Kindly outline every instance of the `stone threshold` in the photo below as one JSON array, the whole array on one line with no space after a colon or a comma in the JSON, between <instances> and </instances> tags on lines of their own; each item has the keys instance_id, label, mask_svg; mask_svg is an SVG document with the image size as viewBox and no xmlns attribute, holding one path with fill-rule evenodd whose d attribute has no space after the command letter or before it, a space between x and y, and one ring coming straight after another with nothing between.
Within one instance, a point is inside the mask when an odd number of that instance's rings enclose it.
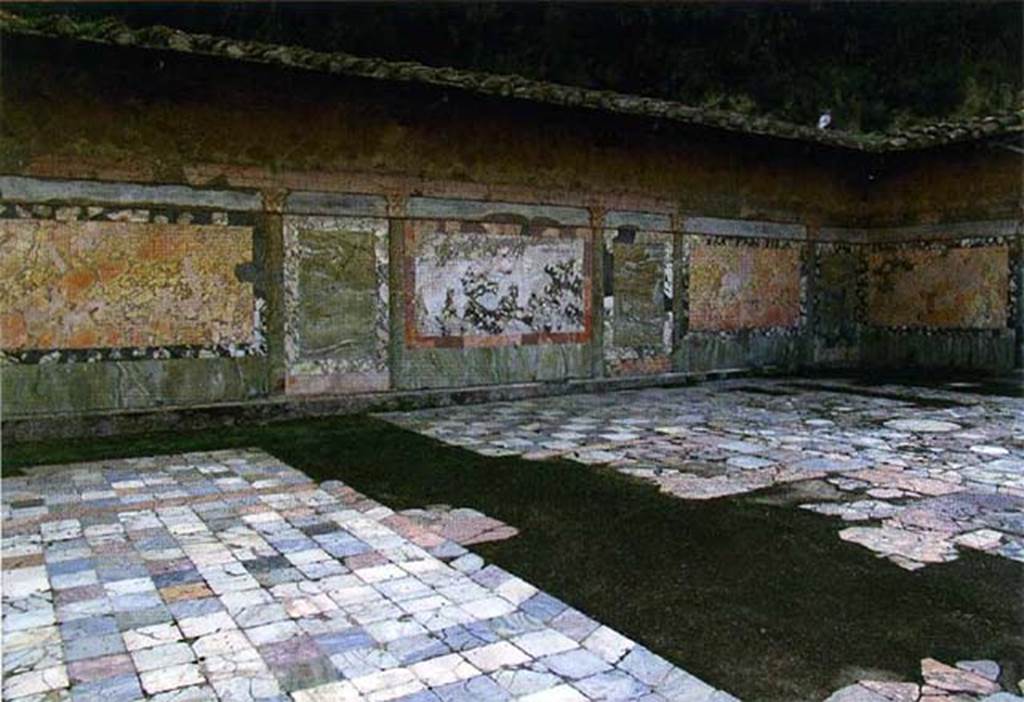
<instances>
[{"instance_id":1,"label":"stone threshold","mask_svg":"<svg viewBox=\"0 0 1024 702\"><path fill-rule=\"evenodd\" d=\"M135 434L163 431L189 431L221 426L261 424L305 418L376 412L403 411L451 405L476 404L574 394L690 385L710 380L721 380L740 377L777 375L783 371L772 367L745 367L692 372L677 372L646 376L577 379L468 387L293 397L283 396L238 402L75 413L52 413L3 417L1 433L4 443Z\"/></svg>"}]
</instances>

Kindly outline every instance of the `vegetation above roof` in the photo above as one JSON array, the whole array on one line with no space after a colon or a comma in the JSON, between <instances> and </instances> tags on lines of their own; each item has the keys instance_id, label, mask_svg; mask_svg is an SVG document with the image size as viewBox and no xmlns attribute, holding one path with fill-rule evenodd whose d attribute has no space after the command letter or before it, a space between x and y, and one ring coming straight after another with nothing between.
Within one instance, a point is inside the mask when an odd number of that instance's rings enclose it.
<instances>
[{"instance_id":1,"label":"vegetation above roof","mask_svg":"<svg viewBox=\"0 0 1024 702\"><path fill-rule=\"evenodd\" d=\"M913 149L1003 135L1024 133L1024 111L1019 104L996 114L916 124L883 132L859 132L834 129L822 130L776 118L747 114L740 111L691 106L675 101L553 83L514 75L504 75L449 67L439 68L415 62L359 57L343 52L314 50L301 47L188 32L164 26L129 27L117 18L77 19L61 15L0 11L0 30L11 33L66 38L104 44L205 55L378 80L420 83L465 90L474 93L667 120L736 132L821 143L826 145L871 152Z\"/></svg>"}]
</instances>

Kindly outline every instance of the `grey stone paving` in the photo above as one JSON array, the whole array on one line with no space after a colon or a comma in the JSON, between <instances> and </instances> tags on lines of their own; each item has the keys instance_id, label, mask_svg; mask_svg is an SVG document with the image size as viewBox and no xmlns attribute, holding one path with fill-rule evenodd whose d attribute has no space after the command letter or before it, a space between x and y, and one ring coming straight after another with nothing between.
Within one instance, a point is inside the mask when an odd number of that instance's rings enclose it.
<instances>
[{"instance_id":1,"label":"grey stone paving","mask_svg":"<svg viewBox=\"0 0 1024 702\"><path fill-rule=\"evenodd\" d=\"M163 702L275 700L342 702L349 700L423 702L620 700L726 702L732 699L629 639L466 550L450 538L472 541L509 537L515 530L467 509L395 513L336 481L317 485L300 472L257 450L235 450L37 468L24 478L5 478L2 483L3 554L3 699L24 702L129 702L146 698Z\"/></svg>"},{"instance_id":2,"label":"grey stone paving","mask_svg":"<svg viewBox=\"0 0 1024 702\"><path fill-rule=\"evenodd\" d=\"M608 464L623 472L657 483L663 491L685 499L708 499L786 485L794 495L805 495L801 507L840 518L839 538L862 545L908 570L956 559L961 549L975 549L1024 563L1024 403L1023 399L970 394L971 384L955 384L943 391L887 385L866 390L841 381L733 380L688 387L573 396L438 409L385 415L390 421L445 442L488 455L515 455L530 459L562 457L588 464Z\"/></svg>"}]
</instances>

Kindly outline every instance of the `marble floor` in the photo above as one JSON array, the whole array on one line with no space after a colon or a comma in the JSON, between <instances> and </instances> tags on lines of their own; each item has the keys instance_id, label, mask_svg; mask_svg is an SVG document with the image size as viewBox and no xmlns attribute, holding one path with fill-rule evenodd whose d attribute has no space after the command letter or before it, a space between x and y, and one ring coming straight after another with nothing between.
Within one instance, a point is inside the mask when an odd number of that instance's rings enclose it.
<instances>
[{"instance_id":1,"label":"marble floor","mask_svg":"<svg viewBox=\"0 0 1024 702\"><path fill-rule=\"evenodd\" d=\"M486 455L533 459L566 458L585 464L606 465L658 485L661 490L683 499L700 500L771 490L801 508L836 517L837 537L860 545L909 570L956 559L965 548L1024 562L1024 398L973 393L976 383L953 383L935 390L898 385L866 387L843 380L778 380L724 380L690 387L569 396L383 415L390 421L423 434Z\"/></svg>"},{"instance_id":2,"label":"marble floor","mask_svg":"<svg viewBox=\"0 0 1024 702\"><path fill-rule=\"evenodd\" d=\"M392 511L337 481L316 484L300 472L257 450L232 450L35 468L2 481L3 699L22 702L125 702L148 699L164 702L275 700L342 702L349 700L424 702L617 700L727 702L735 698L700 681L626 637L477 556L460 545L513 536L515 529L471 510L447 509Z\"/></svg>"}]
</instances>

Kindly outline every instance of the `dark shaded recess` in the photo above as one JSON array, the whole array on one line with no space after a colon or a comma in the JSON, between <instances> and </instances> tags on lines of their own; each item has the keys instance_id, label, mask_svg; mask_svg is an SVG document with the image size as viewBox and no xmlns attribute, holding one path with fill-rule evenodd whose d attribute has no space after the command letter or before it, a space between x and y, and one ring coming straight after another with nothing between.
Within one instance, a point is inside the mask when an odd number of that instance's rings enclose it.
<instances>
[{"instance_id":1,"label":"dark shaded recess","mask_svg":"<svg viewBox=\"0 0 1024 702\"><path fill-rule=\"evenodd\" d=\"M635 227L624 226L619 228L615 239L615 243L628 244L633 244L635 241L637 230Z\"/></svg>"},{"instance_id":2,"label":"dark shaded recess","mask_svg":"<svg viewBox=\"0 0 1024 702\"><path fill-rule=\"evenodd\" d=\"M804 382L790 382L786 385L795 389L834 393L893 400L909 403L922 408L945 409L964 406L964 403L953 400L941 398L915 396L904 393L882 391L865 388L853 388L843 385L832 385L824 383Z\"/></svg>"},{"instance_id":3,"label":"dark shaded recess","mask_svg":"<svg viewBox=\"0 0 1024 702\"><path fill-rule=\"evenodd\" d=\"M763 504L764 494L752 498L687 501L659 494L655 487L612 472L563 461L531 462L513 458L487 458L416 435L372 418L349 417L190 433L155 434L132 439L108 439L3 446L7 475L26 465L257 445L319 480L337 478L396 509L440 503L474 507L519 528L522 534L512 540L474 547L476 552L636 639L708 681L750 700L819 700L866 669L887 671L918 680L920 660L928 655L947 661L988 657L999 661L1012 682L1024 674L1024 565L1001 558L967 553L960 560L910 573L838 538L841 521L796 509Z\"/></svg>"},{"instance_id":4,"label":"dark shaded recess","mask_svg":"<svg viewBox=\"0 0 1024 702\"><path fill-rule=\"evenodd\" d=\"M25 14L63 12L81 19L115 16L132 26L163 24L191 31L333 51L514 74L566 84L667 98L690 104L775 116L803 124L814 124L822 109L832 107L836 125L845 129L882 130L897 122L959 114L982 114L1011 108L1021 89L1022 4L1016 2L842 3L420 3L273 3L266 5L235 3L131 3L11 5L11 9Z\"/></svg>"},{"instance_id":5,"label":"dark shaded recess","mask_svg":"<svg viewBox=\"0 0 1024 702\"><path fill-rule=\"evenodd\" d=\"M723 392L761 395L781 397L782 396L793 396L799 394L798 392L784 390L772 387L742 386L735 386L724 389Z\"/></svg>"},{"instance_id":6,"label":"dark shaded recess","mask_svg":"<svg viewBox=\"0 0 1024 702\"><path fill-rule=\"evenodd\" d=\"M973 373L951 369L910 369L879 371L852 377L842 371L820 370L807 370L803 376L806 380L815 379L822 380L841 378L845 383L861 386L866 390L854 392L867 396L874 395L896 399L906 399L903 395L871 389L885 385L899 385L958 392L966 396L975 395L1006 397L1024 397L1024 372L1019 370L1002 374L994 374L981 371ZM828 392L848 392L849 388L828 385ZM929 401L944 401L936 398L917 398ZM813 383L808 383L807 389L816 389ZM800 383L786 383L799 388Z\"/></svg>"},{"instance_id":7,"label":"dark shaded recess","mask_svg":"<svg viewBox=\"0 0 1024 702\"><path fill-rule=\"evenodd\" d=\"M602 247L602 267L603 295L607 297L615 295L614 277L614 256L610 247Z\"/></svg>"}]
</instances>

